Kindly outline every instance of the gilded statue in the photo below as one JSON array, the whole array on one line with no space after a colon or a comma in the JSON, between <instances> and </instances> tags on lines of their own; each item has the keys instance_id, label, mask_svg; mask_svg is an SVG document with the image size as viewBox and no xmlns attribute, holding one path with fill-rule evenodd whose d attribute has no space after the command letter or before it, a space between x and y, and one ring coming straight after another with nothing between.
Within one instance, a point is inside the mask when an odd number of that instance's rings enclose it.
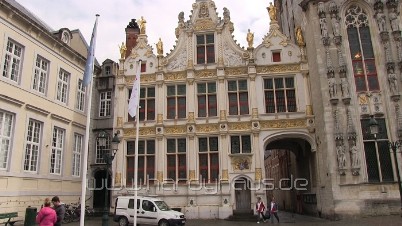
<instances>
[{"instance_id":1,"label":"gilded statue","mask_svg":"<svg viewBox=\"0 0 402 226\"><path fill-rule=\"evenodd\" d=\"M277 10L276 8L272 3L271 1L270 4L268 8L268 10L271 21L276 21L277 19L276 20L277 15L275 14L277 14Z\"/></svg>"},{"instance_id":2,"label":"gilded statue","mask_svg":"<svg viewBox=\"0 0 402 226\"><path fill-rule=\"evenodd\" d=\"M158 39L160 40L156 43L157 51L158 56L159 55L163 55L163 41L162 43L161 38Z\"/></svg>"},{"instance_id":3,"label":"gilded statue","mask_svg":"<svg viewBox=\"0 0 402 226\"><path fill-rule=\"evenodd\" d=\"M146 32L146 21L142 15L141 18L138 22L138 23L140 30L140 34L145 34Z\"/></svg>"},{"instance_id":4,"label":"gilded statue","mask_svg":"<svg viewBox=\"0 0 402 226\"><path fill-rule=\"evenodd\" d=\"M124 42L122 42L121 46L119 46L120 51L121 59L125 59L126 51L127 50L126 46Z\"/></svg>"},{"instance_id":5,"label":"gilded statue","mask_svg":"<svg viewBox=\"0 0 402 226\"><path fill-rule=\"evenodd\" d=\"M251 48L253 47L254 33L251 32L249 28L248 30L247 37L248 47Z\"/></svg>"},{"instance_id":6,"label":"gilded statue","mask_svg":"<svg viewBox=\"0 0 402 226\"><path fill-rule=\"evenodd\" d=\"M305 44L304 38L303 36L301 27L297 26L299 27L296 27L296 40L298 45L300 46L304 46Z\"/></svg>"}]
</instances>

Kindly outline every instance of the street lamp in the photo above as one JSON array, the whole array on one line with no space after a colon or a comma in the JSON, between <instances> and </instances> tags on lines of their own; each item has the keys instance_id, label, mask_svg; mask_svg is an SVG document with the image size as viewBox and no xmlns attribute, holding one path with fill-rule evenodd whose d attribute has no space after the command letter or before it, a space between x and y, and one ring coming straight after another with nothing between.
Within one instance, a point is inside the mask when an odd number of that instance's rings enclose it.
<instances>
[{"instance_id":1,"label":"street lamp","mask_svg":"<svg viewBox=\"0 0 402 226\"><path fill-rule=\"evenodd\" d=\"M104 153L103 157L106 164L106 180L105 185L106 185L104 201L104 210L102 218L102 226L108 226L109 220L109 215L108 196L108 192L107 188L108 188L109 173L109 169L113 161L118 150L118 145L120 142L120 140L118 136L119 132L116 132L113 137L111 143L111 147L112 153L110 153L110 149L109 151ZM99 146L106 147L107 140L110 136L107 132L103 131L101 131L98 135L98 142Z\"/></svg>"},{"instance_id":2,"label":"street lamp","mask_svg":"<svg viewBox=\"0 0 402 226\"><path fill-rule=\"evenodd\" d=\"M396 152L397 154L397 149L399 149L402 145L402 140L398 140L394 142L390 141L388 143L389 147L392 151L394 159L394 161L396 169L397 178L399 191L400 195L401 207L401 218L402 216L402 187L400 175L399 171L399 167ZM379 130L379 125L377 121L375 119L373 115L372 114L369 122L370 132L374 137L376 140L376 135L378 134Z\"/></svg>"}]
</instances>

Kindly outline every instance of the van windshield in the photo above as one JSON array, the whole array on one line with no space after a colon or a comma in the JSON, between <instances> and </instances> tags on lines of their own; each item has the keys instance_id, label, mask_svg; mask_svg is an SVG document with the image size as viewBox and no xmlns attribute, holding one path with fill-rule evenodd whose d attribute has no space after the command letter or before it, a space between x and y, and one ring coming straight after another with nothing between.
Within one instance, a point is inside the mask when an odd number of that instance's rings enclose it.
<instances>
[{"instance_id":1,"label":"van windshield","mask_svg":"<svg viewBox=\"0 0 402 226\"><path fill-rule=\"evenodd\" d=\"M172 209L163 201L155 201L155 203L160 210L163 211L168 211Z\"/></svg>"}]
</instances>

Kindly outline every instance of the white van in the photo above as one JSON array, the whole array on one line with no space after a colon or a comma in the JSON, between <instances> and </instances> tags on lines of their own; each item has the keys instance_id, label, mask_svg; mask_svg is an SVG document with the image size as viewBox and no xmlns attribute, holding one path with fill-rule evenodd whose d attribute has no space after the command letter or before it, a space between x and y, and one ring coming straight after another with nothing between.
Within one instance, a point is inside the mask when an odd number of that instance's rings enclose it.
<instances>
[{"instance_id":1,"label":"white van","mask_svg":"<svg viewBox=\"0 0 402 226\"><path fill-rule=\"evenodd\" d=\"M185 226L186 220L183 213L176 211L172 210L164 201L156 197L149 197L137 196L137 225L139 224L165 226ZM115 222L119 222L119 226L127 226L129 223L133 225L134 219L134 196L118 196L115 202L114 219Z\"/></svg>"}]
</instances>

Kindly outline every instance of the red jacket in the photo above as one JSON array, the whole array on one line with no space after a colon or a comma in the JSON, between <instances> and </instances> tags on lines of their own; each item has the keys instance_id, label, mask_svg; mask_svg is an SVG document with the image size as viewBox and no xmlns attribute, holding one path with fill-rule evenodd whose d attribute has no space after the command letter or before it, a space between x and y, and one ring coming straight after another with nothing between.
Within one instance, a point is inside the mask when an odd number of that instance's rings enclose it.
<instances>
[{"instance_id":1,"label":"red jacket","mask_svg":"<svg viewBox=\"0 0 402 226\"><path fill-rule=\"evenodd\" d=\"M266 207L265 206L263 202L261 201L262 202L257 202L256 204L256 208L257 212L261 212L260 213L264 212Z\"/></svg>"},{"instance_id":2,"label":"red jacket","mask_svg":"<svg viewBox=\"0 0 402 226\"><path fill-rule=\"evenodd\" d=\"M39 212L37 216L36 217L36 223L40 224L38 225L41 226L53 226L55 222L56 224L57 218L57 216L55 210L54 210L50 207L43 207Z\"/></svg>"}]
</instances>

